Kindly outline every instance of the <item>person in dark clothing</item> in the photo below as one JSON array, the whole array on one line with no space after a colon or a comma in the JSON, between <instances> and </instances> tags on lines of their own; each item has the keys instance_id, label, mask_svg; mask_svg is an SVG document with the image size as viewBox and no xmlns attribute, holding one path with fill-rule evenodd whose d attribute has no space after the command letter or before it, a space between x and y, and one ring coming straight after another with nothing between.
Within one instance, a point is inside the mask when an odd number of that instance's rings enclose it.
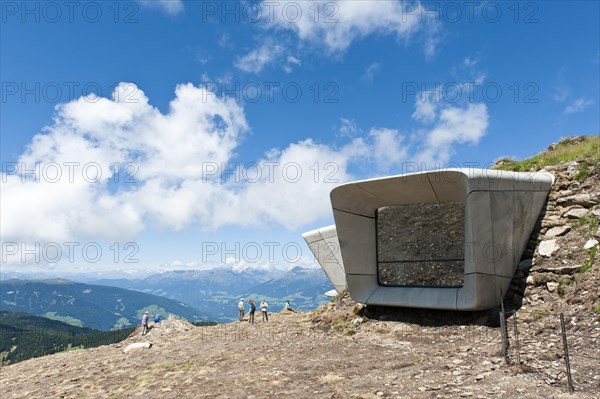
<instances>
[{"instance_id":1,"label":"person in dark clothing","mask_svg":"<svg viewBox=\"0 0 600 399\"><path fill-rule=\"evenodd\" d=\"M248 303L250 307L249 314L249 321L250 323L254 323L254 316L256 309L256 307L252 299L248 299Z\"/></svg>"}]
</instances>

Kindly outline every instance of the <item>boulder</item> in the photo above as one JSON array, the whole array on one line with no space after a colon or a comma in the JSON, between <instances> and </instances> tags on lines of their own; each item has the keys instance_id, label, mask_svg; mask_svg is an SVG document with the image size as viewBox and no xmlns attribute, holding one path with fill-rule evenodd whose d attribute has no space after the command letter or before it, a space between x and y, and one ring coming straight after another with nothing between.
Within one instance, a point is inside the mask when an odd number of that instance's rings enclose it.
<instances>
[{"instance_id":1,"label":"boulder","mask_svg":"<svg viewBox=\"0 0 600 399\"><path fill-rule=\"evenodd\" d=\"M133 343L128 345L123 351L125 353L127 353L132 350L143 349L148 349L152 347L152 343L148 342L136 342L138 343Z\"/></svg>"},{"instance_id":2,"label":"boulder","mask_svg":"<svg viewBox=\"0 0 600 399\"><path fill-rule=\"evenodd\" d=\"M585 244L583 248L583 249L587 250L592 248L598 245L599 243L599 241L595 239L589 239Z\"/></svg>"}]
</instances>

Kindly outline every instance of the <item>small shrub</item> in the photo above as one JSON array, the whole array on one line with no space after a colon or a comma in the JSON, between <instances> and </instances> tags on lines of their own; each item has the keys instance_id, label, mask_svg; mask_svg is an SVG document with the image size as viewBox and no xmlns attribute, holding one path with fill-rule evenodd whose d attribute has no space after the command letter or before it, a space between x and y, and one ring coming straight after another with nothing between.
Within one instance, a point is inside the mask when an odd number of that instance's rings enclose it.
<instances>
[{"instance_id":1,"label":"small shrub","mask_svg":"<svg viewBox=\"0 0 600 399\"><path fill-rule=\"evenodd\" d=\"M600 299L596 300L595 305L594 303L593 311L596 313L600 313Z\"/></svg>"}]
</instances>

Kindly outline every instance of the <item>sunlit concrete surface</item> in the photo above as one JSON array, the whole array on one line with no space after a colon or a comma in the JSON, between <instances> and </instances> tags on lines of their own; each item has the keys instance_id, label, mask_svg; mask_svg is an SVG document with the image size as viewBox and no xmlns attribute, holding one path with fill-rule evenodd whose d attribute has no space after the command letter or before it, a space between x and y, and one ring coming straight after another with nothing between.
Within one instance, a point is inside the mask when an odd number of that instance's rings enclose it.
<instances>
[{"instance_id":1,"label":"sunlit concrete surface","mask_svg":"<svg viewBox=\"0 0 600 399\"><path fill-rule=\"evenodd\" d=\"M331 282L338 294L347 289L346 276L343 266L335 225L332 225L304 233L303 237L309 247Z\"/></svg>"},{"instance_id":2,"label":"sunlit concrete surface","mask_svg":"<svg viewBox=\"0 0 600 399\"><path fill-rule=\"evenodd\" d=\"M303 234L309 246L337 290L347 287L352 298L358 302L378 305L461 310L481 310L498 306L507 289L553 183L553 176L548 173L521 173L476 169L448 169L373 179L343 184L332 190L331 197L335 225ZM458 251L450 246L437 228L447 228L456 235L456 221L444 224L445 213L441 213L439 223L431 224L430 234L419 227L408 233L393 235L389 222L384 235L380 235L381 246L389 239L398 262L379 261L377 220L378 210L397 209L402 217L402 207L413 209L420 204L424 207L436 209L427 204L440 204L440 210L448 203L452 203L464 225L458 230L461 236L462 248ZM445 282L443 278L434 281L435 286L426 286L430 280L414 283L415 276L406 277L406 271L417 264L419 273L427 272L429 267L444 271L444 266L460 273L457 262L463 263L463 275ZM391 281L383 281L380 271L389 266L393 271ZM415 234L430 248L423 251L414 239ZM398 230L410 227L401 225L400 217ZM394 243L393 239L408 241ZM409 244L417 247L410 251ZM338 244L339 252L333 251ZM436 213L429 218L435 220Z\"/></svg>"}]
</instances>

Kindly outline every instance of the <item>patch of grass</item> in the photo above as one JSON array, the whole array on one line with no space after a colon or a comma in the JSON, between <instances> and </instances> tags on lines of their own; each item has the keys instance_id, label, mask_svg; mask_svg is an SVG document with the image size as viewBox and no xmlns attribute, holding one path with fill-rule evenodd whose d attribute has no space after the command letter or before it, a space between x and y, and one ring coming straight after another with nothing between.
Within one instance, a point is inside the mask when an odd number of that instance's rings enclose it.
<instances>
[{"instance_id":1,"label":"patch of grass","mask_svg":"<svg viewBox=\"0 0 600 399\"><path fill-rule=\"evenodd\" d=\"M597 299L593 307L593 311L596 313L600 313L600 299Z\"/></svg>"},{"instance_id":2,"label":"patch of grass","mask_svg":"<svg viewBox=\"0 0 600 399\"><path fill-rule=\"evenodd\" d=\"M558 288L557 286L557 291L560 296L564 296L566 292L564 286L561 284L559 284Z\"/></svg>"},{"instance_id":3,"label":"patch of grass","mask_svg":"<svg viewBox=\"0 0 600 399\"><path fill-rule=\"evenodd\" d=\"M349 326L350 328L350 324L345 322L340 322L333 324L331 328L333 332L340 332L347 329Z\"/></svg>"},{"instance_id":4,"label":"patch of grass","mask_svg":"<svg viewBox=\"0 0 600 399\"><path fill-rule=\"evenodd\" d=\"M532 317L534 320L538 320L548 316L549 313L545 311L541 310L536 310L531 312Z\"/></svg>"},{"instance_id":5,"label":"patch of grass","mask_svg":"<svg viewBox=\"0 0 600 399\"><path fill-rule=\"evenodd\" d=\"M580 168L578 172L573 178L575 180L584 180L589 174L589 167L587 163L588 162L583 162L580 164Z\"/></svg>"},{"instance_id":6,"label":"patch of grass","mask_svg":"<svg viewBox=\"0 0 600 399\"><path fill-rule=\"evenodd\" d=\"M356 330L351 328L347 330L344 333L344 335L349 336L356 334Z\"/></svg>"},{"instance_id":7,"label":"patch of grass","mask_svg":"<svg viewBox=\"0 0 600 399\"><path fill-rule=\"evenodd\" d=\"M583 273L587 272L588 271L592 268L595 258L597 254L597 246L593 247L588 250L588 258L584 264L578 269L578 272Z\"/></svg>"},{"instance_id":8,"label":"patch of grass","mask_svg":"<svg viewBox=\"0 0 600 399\"><path fill-rule=\"evenodd\" d=\"M596 230L598 226L598 219L594 216L590 214L590 216L583 216L577 219L577 228L583 228L581 227L587 228L586 236L588 236L589 237L593 235Z\"/></svg>"},{"instance_id":9,"label":"patch of grass","mask_svg":"<svg viewBox=\"0 0 600 399\"><path fill-rule=\"evenodd\" d=\"M600 163L600 137L597 135L593 136L585 136L582 142L573 145L569 139L561 140L554 150L546 151L521 161L516 161L508 159L502 159L502 164L495 169L519 172L537 171L547 166L562 164L576 160L585 160L592 164L596 164ZM583 163L577 175L579 179L584 179L589 173L589 168L587 163Z\"/></svg>"},{"instance_id":10,"label":"patch of grass","mask_svg":"<svg viewBox=\"0 0 600 399\"><path fill-rule=\"evenodd\" d=\"M79 349L83 349L84 347L83 345L75 346L71 346L71 344L69 344L67 348L61 352L58 353L64 353L74 351Z\"/></svg>"}]
</instances>

